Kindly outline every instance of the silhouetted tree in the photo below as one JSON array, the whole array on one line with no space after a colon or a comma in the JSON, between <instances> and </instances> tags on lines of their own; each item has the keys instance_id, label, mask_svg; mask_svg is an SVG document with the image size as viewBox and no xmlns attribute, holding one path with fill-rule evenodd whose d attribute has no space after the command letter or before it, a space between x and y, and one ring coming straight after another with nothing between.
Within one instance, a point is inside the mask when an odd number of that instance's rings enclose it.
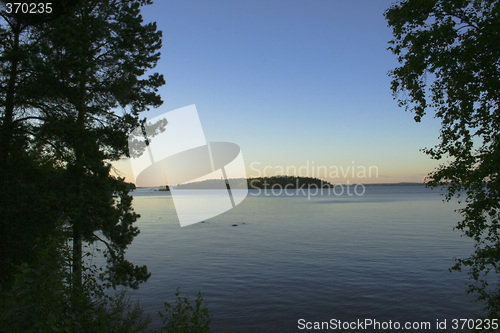
<instances>
[{"instance_id":1,"label":"silhouetted tree","mask_svg":"<svg viewBox=\"0 0 500 333\"><path fill-rule=\"evenodd\" d=\"M444 161L430 176L429 186L447 185L447 201L456 196L463 197L466 205L459 210L463 217L456 227L475 241L475 252L468 258L457 259L455 270L468 269L471 278L470 291L478 293L479 299L484 301L491 317L497 318L500 313L500 288L497 281L500 261L500 109L500 5L499 1L459 0L406 0L394 5L386 11L385 16L393 32L394 37L389 48L398 58L400 66L390 72L392 79L392 90L400 106L415 113L415 121L419 122L426 112L432 112L436 118L441 119L440 142L435 147L423 149L431 158Z\"/></svg>"},{"instance_id":2,"label":"silhouetted tree","mask_svg":"<svg viewBox=\"0 0 500 333\"><path fill-rule=\"evenodd\" d=\"M42 157L31 149L34 138L34 120L40 121L40 113L29 107L33 102L33 97L26 88L33 77L34 64L40 56L38 52L40 31L37 27L54 19L70 9L72 1L58 1L55 5L59 8L51 13L31 14L13 10L8 14L6 1L0 1L0 217L0 286L10 280L19 264L32 261L34 249L39 242L43 243L56 228L58 213L55 186L59 172L46 163Z\"/></svg>"},{"instance_id":3,"label":"silhouetted tree","mask_svg":"<svg viewBox=\"0 0 500 333\"><path fill-rule=\"evenodd\" d=\"M0 124L0 169L7 163L11 155L23 150L28 134L32 134L26 126L30 126L30 120L38 118L29 108L29 101L36 98L27 88L28 81L32 83L34 64L39 56L40 37L41 27L44 23L53 21L62 15L66 14L73 9L77 2L76 0L58 0L51 4L56 6L51 8L50 13L45 12L45 7L36 7L41 12L33 13L26 13L16 7L12 8L14 2L2 0L0 4L0 106L1 113ZM24 3L44 4L46 1L29 1ZM16 143L16 138L23 143ZM6 11L9 7L10 12Z\"/></svg>"},{"instance_id":4,"label":"silhouetted tree","mask_svg":"<svg viewBox=\"0 0 500 333\"><path fill-rule=\"evenodd\" d=\"M43 114L44 123L38 129L40 149L53 156L64 168L66 201L65 221L71 232L73 254L72 258L73 282L75 293L82 287L82 242L90 243L99 242L105 243L108 265L105 279L111 285L121 284L135 288L149 277L146 267L135 266L124 258L125 249L140 231L133 224L138 216L131 207L130 187L123 180L110 174L110 161L116 160L128 154L127 136L139 123L139 112L147 110L151 106L159 106L162 102L156 91L165 82L160 74L143 75L154 67L160 55L158 51L161 46L161 32L157 31L155 23L144 24L140 12L140 6L152 3L145 0L81 0L71 13L61 16L45 27L40 49L42 59L35 71L37 86L29 90L38 95L39 105L32 105Z\"/></svg>"},{"instance_id":5,"label":"silhouetted tree","mask_svg":"<svg viewBox=\"0 0 500 333\"><path fill-rule=\"evenodd\" d=\"M77 2L61 1L58 15L34 16L27 21L27 15L3 14L4 23L0 29L1 83L0 87L1 103L0 167L2 176L2 226L6 242L2 242L2 261L12 262L12 255L19 251L29 257L30 247L16 237L36 231L52 229L34 220L44 217L36 208L42 207L53 214L42 220L64 223L72 240L72 282L76 295L82 287L83 265L82 242L92 243L99 241L105 244L108 268L103 277L111 287L120 284L135 288L149 277L146 267L135 266L124 258L125 249L140 231L133 224L138 216L131 208L130 186L110 173L110 162L128 154L127 136L139 123L139 113L162 103L156 89L165 82L160 74L145 75L157 62L161 45L161 34L154 23L144 24L140 12L140 6L152 3L146 0L119 0L99 1L83 0ZM50 173L45 181L40 181L33 170L42 166ZM58 197L45 193L44 189L51 188L47 184L58 184ZM19 177L28 158L35 167L23 172L30 177ZM21 197L25 194L25 198L42 197L42 201L30 202Z\"/></svg>"},{"instance_id":6,"label":"silhouetted tree","mask_svg":"<svg viewBox=\"0 0 500 333\"><path fill-rule=\"evenodd\" d=\"M111 299L103 290L107 287L121 285L135 288L149 277L146 266L135 266L125 258L125 250L139 232L134 223L139 216L132 209L131 185L110 173L110 162L128 154L128 135L140 124L139 113L162 103L156 91L165 82L160 74L145 75L158 62L162 36L154 23L144 25L140 12L141 6L152 3L147 0L54 0L52 13L39 14L6 13L4 4L9 1L0 1L0 305L4 310L0 316L0 331L17 332L32 331L114 331L118 332L139 331L147 325L138 306L133 307L123 294ZM85 258L93 256L96 242L100 244L108 265L102 269L91 264ZM33 4L46 1L28 1Z\"/></svg>"}]
</instances>

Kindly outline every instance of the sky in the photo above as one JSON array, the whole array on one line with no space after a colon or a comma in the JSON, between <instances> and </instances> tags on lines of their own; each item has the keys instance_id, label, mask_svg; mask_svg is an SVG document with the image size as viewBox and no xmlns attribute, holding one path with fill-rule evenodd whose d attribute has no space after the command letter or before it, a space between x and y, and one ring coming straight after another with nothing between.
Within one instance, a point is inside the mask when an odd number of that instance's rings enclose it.
<instances>
[{"instance_id":1,"label":"sky","mask_svg":"<svg viewBox=\"0 0 500 333\"><path fill-rule=\"evenodd\" d=\"M390 89L389 71L398 65L396 57L386 48L393 35L382 14L394 1L376 0L310 0L226 1L156 0L153 5L144 7L142 13L146 22L155 21L163 34L161 58L155 70L165 76L166 84L158 91L165 103L143 115L149 118L195 103L207 141L233 142L240 146L248 177L269 176L281 173L315 176L336 183L372 183L419 182L439 164L419 150L438 143L440 123L431 116L424 117L421 123L415 123L412 114L398 107ZM118 171L130 181L134 181L129 160L114 164Z\"/></svg>"}]
</instances>

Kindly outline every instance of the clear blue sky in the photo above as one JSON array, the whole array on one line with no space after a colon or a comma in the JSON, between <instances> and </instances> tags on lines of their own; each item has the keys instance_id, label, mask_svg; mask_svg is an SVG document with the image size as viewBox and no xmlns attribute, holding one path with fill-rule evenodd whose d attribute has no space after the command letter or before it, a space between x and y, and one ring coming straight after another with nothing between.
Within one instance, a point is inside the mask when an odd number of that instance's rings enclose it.
<instances>
[{"instance_id":1,"label":"clear blue sky","mask_svg":"<svg viewBox=\"0 0 500 333\"><path fill-rule=\"evenodd\" d=\"M145 21L156 21L163 34L162 56L156 70L165 75L167 84L159 90L165 105L148 113L148 118L191 104L196 105L208 141L228 141L240 144L249 176L256 176L260 167L271 166L272 173L279 167L311 165L342 168L378 166L378 179L363 180L367 183L374 182L419 181L438 164L418 150L437 143L439 123L431 117L424 118L423 123L415 124L412 114L398 108L392 97L387 72L398 64L395 58L387 49L387 42L393 37L382 14L393 2L380 0L246 1L224 1L158 0L152 5L143 8ZM119 163L117 167L127 175L127 163ZM329 179L338 182L343 182L347 179Z\"/></svg>"}]
</instances>

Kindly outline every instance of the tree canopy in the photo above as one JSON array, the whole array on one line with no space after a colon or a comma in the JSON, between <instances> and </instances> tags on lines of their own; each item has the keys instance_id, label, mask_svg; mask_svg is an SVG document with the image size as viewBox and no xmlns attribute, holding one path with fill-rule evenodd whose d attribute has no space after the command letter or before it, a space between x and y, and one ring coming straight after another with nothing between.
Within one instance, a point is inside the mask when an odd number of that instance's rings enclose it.
<instances>
[{"instance_id":1,"label":"tree canopy","mask_svg":"<svg viewBox=\"0 0 500 333\"><path fill-rule=\"evenodd\" d=\"M140 231L134 224L139 216L133 210L129 184L111 172L111 162L128 154L128 136L141 122L140 113L163 103L157 91L165 83L162 75L151 72L160 57L161 34L154 23L145 23L140 13L142 5L151 4L150 0L63 0L54 2L52 13L27 15L5 11L5 0L0 5L0 215L1 282L2 300L14 309L6 318L15 326L0 326L0 330L17 327L29 327L31 318L21 325L23 319L31 316L30 312L14 310L27 304L37 307L32 298L18 295L45 294L48 308L57 303L61 313L51 312L50 315L92 320L100 310L90 314L89 309L94 307L97 295L104 296L103 288L120 285L136 288L150 276L146 266L137 266L125 259L125 251ZM70 324L53 320L62 331L84 331L81 320L75 320ZM102 251L107 266L99 270L86 259ZM50 286L32 283L40 273ZM71 300L69 308L65 300L66 295ZM73 324L81 329L71 328Z\"/></svg>"},{"instance_id":2,"label":"tree canopy","mask_svg":"<svg viewBox=\"0 0 500 333\"><path fill-rule=\"evenodd\" d=\"M394 38L390 43L389 49L398 59L400 66L391 71L392 83L391 88L400 106L415 114L415 121L420 122L423 116L428 113L441 120L439 143L434 147L423 149L431 158L442 161L440 166L430 174L430 186L446 185L448 189L447 200L457 195L465 204L459 211L463 217L456 227L474 240L475 250L469 257L457 259L456 270L467 269L471 278L470 291L477 292L479 299L484 301L491 317L498 317L500 313L500 285L497 280L500 267L500 177L500 5L499 1L473 0L406 0L391 6L385 14L388 24L392 29Z\"/></svg>"},{"instance_id":3,"label":"tree canopy","mask_svg":"<svg viewBox=\"0 0 500 333\"><path fill-rule=\"evenodd\" d=\"M154 23L143 24L140 7L151 1L101 1L81 0L71 13L63 15L44 28L39 48L41 59L35 66L36 76L32 83L37 86L26 90L33 92L35 103L32 107L37 109L44 121L38 128L39 148L51 155L59 163L65 165L66 184L71 193L67 196L69 210L65 212L68 225L72 231L74 257L73 262L75 285L81 285L81 240L92 243L98 241L105 243L109 268L107 278L112 285L123 284L134 287L149 276L145 267L134 266L124 259L124 251L139 231L133 224L138 216L132 210L128 184L110 174L110 162L128 154L128 134L139 125L139 113L162 103L157 91L158 87L164 84L163 76L156 73L145 75L147 71L154 67L160 56L161 34Z\"/></svg>"}]
</instances>

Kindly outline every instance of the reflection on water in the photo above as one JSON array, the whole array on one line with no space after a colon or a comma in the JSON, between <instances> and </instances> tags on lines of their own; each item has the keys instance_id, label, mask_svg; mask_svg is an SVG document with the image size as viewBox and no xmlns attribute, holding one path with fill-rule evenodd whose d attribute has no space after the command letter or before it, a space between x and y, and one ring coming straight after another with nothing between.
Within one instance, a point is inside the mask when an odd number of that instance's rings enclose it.
<instances>
[{"instance_id":1,"label":"reflection on water","mask_svg":"<svg viewBox=\"0 0 500 333\"><path fill-rule=\"evenodd\" d=\"M297 319L325 321L335 318L343 321L368 318L397 321L432 321L447 318L473 318L480 309L479 305L471 303L473 296L465 294L466 274L448 272L454 257L466 255L472 251L472 244L452 228L461 217L453 212L457 204L442 202L439 194L422 187L372 186L361 197L333 196L284 196L251 195L235 209L201 223L180 229L169 192L156 192L150 189L140 189L134 192L134 207L141 217L138 223L141 232L129 249L128 256L135 264L146 264L152 273L150 280L132 293L154 317L165 300L172 301L176 287L192 294L200 290L204 294L214 318L213 328L214 332L288 332L297 330ZM154 325L159 326L159 320L154 318Z\"/></svg>"}]
</instances>

